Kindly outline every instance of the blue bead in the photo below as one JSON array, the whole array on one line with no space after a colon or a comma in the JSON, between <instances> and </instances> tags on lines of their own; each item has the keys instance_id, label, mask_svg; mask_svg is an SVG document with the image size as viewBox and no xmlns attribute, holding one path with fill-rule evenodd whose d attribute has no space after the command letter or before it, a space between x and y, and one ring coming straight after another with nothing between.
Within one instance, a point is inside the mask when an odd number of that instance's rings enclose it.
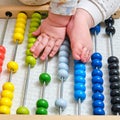
<instances>
[{"instance_id":1,"label":"blue bead","mask_svg":"<svg viewBox=\"0 0 120 120\"><path fill-rule=\"evenodd\" d=\"M80 99L82 102L86 97L86 96L85 92L80 90L76 90L75 92L74 90L74 96L77 101Z\"/></svg>"},{"instance_id":2,"label":"blue bead","mask_svg":"<svg viewBox=\"0 0 120 120\"><path fill-rule=\"evenodd\" d=\"M92 105L93 105L94 108L98 107L103 108L104 108L104 104L103 101L99 100L95 100Z\"/></svg>"},{"instance_id":3,"label":"blue bead","mask_svg":"<svg viewBox=\"0 0 120 120\"><path fill-rule=\"evenodd\" d=\"M92 90L94 91L92 92L103 92L103 86L101 84L95 83L97 84L93 84Z\"/></svg>"},{"instance_id":4,"label":"blue bead","mask_svg":"<svg viewBox=\"0 0 120 120\"><path fill-rule=\"evenodd\" d=\"M64 70L65 69L62 69L58 70L58 78L61 80L65 80L63 81L67 80L67 79L69 75L68 71Z\"/></svg>"},{"instance_id":5,"label":"blue bead","mask_svg":"<svg viewBox=\"0 0 120 120\"><path fill-rule=\"evenodd\" d=\"M84 77L80 76L74 76L74 82L77 83L81 83L85 84L86 82Z\"/></svg>"},{"instance_id":6,"label":"blue bead","mask_svg":"<svg viewBox=\"0 0 120 120\"><path fill-rule=\"evenodd\" d=\"M95 84L96 83L103 84L103 78L99 76L93 76L92 79L92 83Z\"/></svg>"},{"instance_id":7,"label":"blue bead","mask_svg":"<svg viewBox=\"0 0 120 120\"><path fill-rule=\"evenodd\" d=\"M101 61L102 59L102 55L100 53L96 52L97 53L92 54L91 58L92 60L97 59Z\"/></svg>"},{"instance_id":8,"label":"blue bead","mask_svg":"<svg viewBox=\"0 0 120 120\"><path fill-rule=\"evenodd\" d=\"M99 108L95 108L93 112L95 116L96 115L105 115L105 112L102 108L98 107Z\"/></svg>"},{"instance_id":9,"label":"blue bead","mask_svg":"<svg viewBox=\"0 0 120 120\"><path fill-rule=\"evenodd\" d=\"M75 70L74 72L74 76L76 76L81 75L79 76L85 77L86 75L85 71L81 70Z\"/></svg>"},{"instance_id":10,"label":"blue bead","mask_svg":"<svg viewBox=\"0 0 120 120\"><path fill-rule=\"evenodd\" d=\"M94 69L92 72L92 77L97 76L103 77L101 76L103 76L103 72L99 69Z\"/></svg>"},{"instance_id":11,"label":"blue bead","mask_svg":"<svg viewBox=\"0 0 120 120\"><path fill-rule=\"evenodd\" d=\"M64 45L63 44L60 48L60 51L62 51L62 50L67 52L70 53L70 50L68 46Z\"/></svg>"},{"instance_id":12,"label":"blue bead","mask_svg":"<svg viewBox=\"0 0 120 120\"><path fill-rule=\"evenodd\" d=\"M95 34L96 31L97 35L100 31L100 27L101 29L100 24L99 24L94 27L90 29L90 32L93 34Z\"/></svg>"},{"instance_id":13,"label":"blue bead","mask_svg":"<svg viewBox=\"0 0 120 120\"><path fill-rule=\"evenodd\" d=\"M61 62L64 63L68 64L69 60L67 57L63 56L59 57L59 58L58 62L61 63Z\"/></svg>"},{"instance_id":14,"label":"blue bead","mask_svg":"<svg viewBox=\"0 0 120 120\"><path fill-rule=\"evenodd\" d=\"M58 98L55 102L55 104L59 109L59 107L63 109L64 110L66 108L67 104L66 100L65 100L61 98L59 100Z\"/></svg>"},{"instance_id":15,"label":"blue bead","mask_svg":"<svg viewBox=\"0 0 120 120\"><path fill-rule=\"evenodd\" d=\"M78 60L74 60L74 64L84 64L82 61Z\"/></svg>"},{"instance_id":16,"label":"blue bead","mask_svg":"<svg viewBox=\"0 0 120 120\"><path fill-rule=\"evenodd\" d=\"M100 60L96 59L94 59L91 64L92 64L93 69L97 68L101 68L102 66L102 62Z\"/></svg>"},{"instance_id":17,"label":"blue bead","mask_svg":"<svg viewBox=\"0 0 120 120\"><path fill-rule=\"evenodd\" d=\"M68 58L69 57L69 53L67 51L63 51L63 49L61 52L60 50L58 55L59 57L63 56Z\"/></svg>"},{"instance_id":18,"label":"blue bead","mask_svg":"<svg viewBox=\"0 0 120 120\"><path fill-rule=\"evenodd\" d=\"M74 67L75 71L77 69L84 70L85 72L86 69L85 64L78 64L74 65Z\"/></svg>"},{"instance_id":19,"label":"blue bead","mask_svg":"<svg viewBox=\"0 0 120 120\"><path fill-rule=\"evenodd\" d=\"M66 69L64 70L69 71L69 66L65 63L59 63L58 66L58 70L62 69Z\"/></svg>"},{"instance_id":20,"label":"blue bead","mask_svg":"<svg viewBox=\"0 0 120 120\"><path fill-rule=\"evenodd\" d=\"M102 93L98 92L97 92L93 94L92 99L95 100L99 100L103 101L104 99L104 95Z\"/></svg>"},{"instance_id":21,"label":"blue bead","mask_svg":"<svg viewBox=\"0 0 120 120\"><path fill-rule=\"evenodd\" d=\"M81 83L78 83L74 85L74 91L79 90L85 91L86 89L85 85Z\"/></svg>"}]
</instances>

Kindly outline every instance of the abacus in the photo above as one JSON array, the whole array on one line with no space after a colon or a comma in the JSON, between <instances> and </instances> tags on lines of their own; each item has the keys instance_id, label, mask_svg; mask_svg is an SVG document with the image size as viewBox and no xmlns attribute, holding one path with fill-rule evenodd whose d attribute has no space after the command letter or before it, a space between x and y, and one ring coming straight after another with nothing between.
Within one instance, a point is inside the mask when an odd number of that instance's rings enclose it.
<instances>
[{"instance_id":1,"label":"abacus","mask_svg":"<svg viewBox=\"0 0 120 120\"><path fill-rule=\"evenodd\" d=\"M103 75L104 79L104 87L105 103L105 107L106 115L111 115L109 116L88 116L93 114L92 111L92 84L90 84L91 78L91 73L92 69L91 67L91 63L86 65L86 98L82 103L80 107L81 109L81 116L76 116L76 106L77 106L74 99L73 78L73 65L74 63L72 57L69 58L69 62L70 66L69 71L69 75L64 85L65 91L65 97L67 100L67 106L64 110L62 114L60 109L60 115L58 115L58 110L55 105L55 100L57 100L59 92L58 91L58 80L57 72L58 72L56 68L58 68L58 55L51 59L48 59L49 65L47 68L47 73L48 71L51 76L51 81L46 88L45 94L49 104L48 113L48 115L41 116L37 115L33 115L35 114L36 104L36 102L40 96L40 87L42 87L39 83L39 76L43 71L43 65L44 63L38 60L37 59L35 67L31 70L31 71L29 75L30 80L28 84L26 100L25 105L26 106L28 107L30 111L30 115L25 116L21 116L17 115L13 116L16 112L17 108L21 105L20 102L23 96L23 91L24 81L26 74L27 67L25 61L25 53L30 54L26 49L28 37L28 30L30 25L30 21L32 14L36 11L42 15L47 15L48 5L44 5L46 6L34 7L22 6L18 6L17 8L14 6L5 6L0 8L0 12L1 18L5 19L0 19L0 23L5 23L7 16L4 14L9 10L12 14L7 24L4 40L4 46L6 46L6 53L1 74L0 77L0 88L1 90L3 84L7 81L9 74L6 70L6 66L9 60L11 60L14 49L14 45L11 41L14 30L14 26L16 19L17 16L21 11L26 14L28 18L23 42L19 47L19 51L17 51L16 58L17 63L18 62L19 66L19 70L15 73L13 79L12 77L12 81L15 87L14 95L13 104L11 108L11 115L8 116L4 115L0 115L1 118L6 119L12 120L13 119L46 119L44 120L51 119L76 119L74 120L81 119L87 120L90 119L98 119L96 120L105 119L109 119L107 120L114 119L119 119L119 116L110 116L112 115L111 110L111 104L109 100L110 98L109 91L110 93L109 84L109 77L106 72L108 71L107 66L107 58L109 57L108 50L109 48L106 47L107 43L107 37L105 37L105 27L103 23L101 23L101 30L98 37L97 44L97 49L103 56L103 72L107 74ZM119 50L119 32L116 32L115 37L113 40L115 46L114 54L120 59L119 57L120 55L118 51L117 53L117 48L116 48L117 46ZM115 19L116 21L115 27L120 24L119 19ZM57 106L58 107L64 108L65 106L58 103ZM1 24L1 28L4 32L3 27L4 29L4 24ZM13 18L15 19L10 19ZM52 115L54 116L49 116Z\"/></svg>"}]
</instances>

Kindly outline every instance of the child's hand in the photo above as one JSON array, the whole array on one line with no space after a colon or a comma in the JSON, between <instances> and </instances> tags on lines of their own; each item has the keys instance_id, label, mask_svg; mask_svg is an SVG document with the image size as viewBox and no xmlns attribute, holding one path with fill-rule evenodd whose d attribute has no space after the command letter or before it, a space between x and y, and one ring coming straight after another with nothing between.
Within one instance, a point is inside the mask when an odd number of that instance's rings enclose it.
<instances>
[{"instance_id":1,"label":"child's hand","mask_svg":"<svg viewBox=\"0 0 120 120\"><path fill-rule=\"evenodd\" d=\"M66 25L61 25L61 21L55 21L57 20L53 18L54 14L52 17L52 19L50 18L49 17L44 20L39 28L34 32L33 33L34 36L38 36L37 40L31 48L32 49L30 49L32 53L33 51L33 55L36 59L40 54L40 59L43 60L44 60L48 57L47 56L53 57L58 51L61 45L64 40L66 32ZM58 22L58 24L56 23Z\"/></svg>"}]
</instances>

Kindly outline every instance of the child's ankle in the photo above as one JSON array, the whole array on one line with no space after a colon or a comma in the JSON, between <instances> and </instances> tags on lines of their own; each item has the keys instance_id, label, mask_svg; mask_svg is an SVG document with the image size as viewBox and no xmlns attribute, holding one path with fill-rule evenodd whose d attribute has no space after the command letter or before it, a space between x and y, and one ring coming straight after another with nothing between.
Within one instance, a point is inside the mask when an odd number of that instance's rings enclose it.
<instances>
[{"instance_id":1,"label":"child's ankle","mask_svg":"<svg viewBox=\"0 0 120 120\"><path fill-rule=\"evenodd\" d=\"M94 21L92 17L86 10L82 9L78 8L80 9L77 9L77 14L80 14L81 18L85 21L87 22L89 28L93 27L94 25Z\"/></svg>"},{"instance_id":2,"label":"child's ankle","mask_svg":"<svg viewBox=\"0 0 120 120\"><path fill-rule=\"evenodd\" d=\"M53 26L60 27L64 27L68 25L66 24L68 24L71 17L72 16L66 16L54 14L50 12L49 13L48 18L50 22Z\"/></svg>"}]
</instances>

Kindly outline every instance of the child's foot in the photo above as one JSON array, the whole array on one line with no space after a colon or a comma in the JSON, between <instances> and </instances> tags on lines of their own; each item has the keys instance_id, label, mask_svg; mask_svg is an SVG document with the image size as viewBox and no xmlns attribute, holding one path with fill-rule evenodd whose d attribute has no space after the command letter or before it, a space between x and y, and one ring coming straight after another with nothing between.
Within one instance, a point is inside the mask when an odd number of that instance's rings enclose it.
<instances>
[{"instance_id":1,"label":"child's foot","mask_svg":"<svg viewBox=\"0 0 120 120\"><path fill-rule=\"evenodd\" d=\"M61 16L50 14L50 16L44 20L39 28L34 32L33 33L34 36L38 36L37 40L31 48L31 52L33 52L33 55L36 59L39 55L41 60L45 60L48 56L51 57L53 57L58 51L61 45L64 40L66 33L66 26L68 23L70 18L68 17Z\"/></svg>"},{"instance_id":2,"label":"child's foot","mask_svg":"<svg viewBox=\"0 0 120 120\"><path fill-rule=\"evenodd\" d=\"M73 58L76 60L81 60L83 62L88 62L92 53L92 49L93 49L91 37L89 29L93 26L93 22L92 18L85 10L81 9L77 9L76 14L72 17L70 22L69 23L67 27L67 33L70 39L71 46Z\"/></svg>"}]
</instances>

